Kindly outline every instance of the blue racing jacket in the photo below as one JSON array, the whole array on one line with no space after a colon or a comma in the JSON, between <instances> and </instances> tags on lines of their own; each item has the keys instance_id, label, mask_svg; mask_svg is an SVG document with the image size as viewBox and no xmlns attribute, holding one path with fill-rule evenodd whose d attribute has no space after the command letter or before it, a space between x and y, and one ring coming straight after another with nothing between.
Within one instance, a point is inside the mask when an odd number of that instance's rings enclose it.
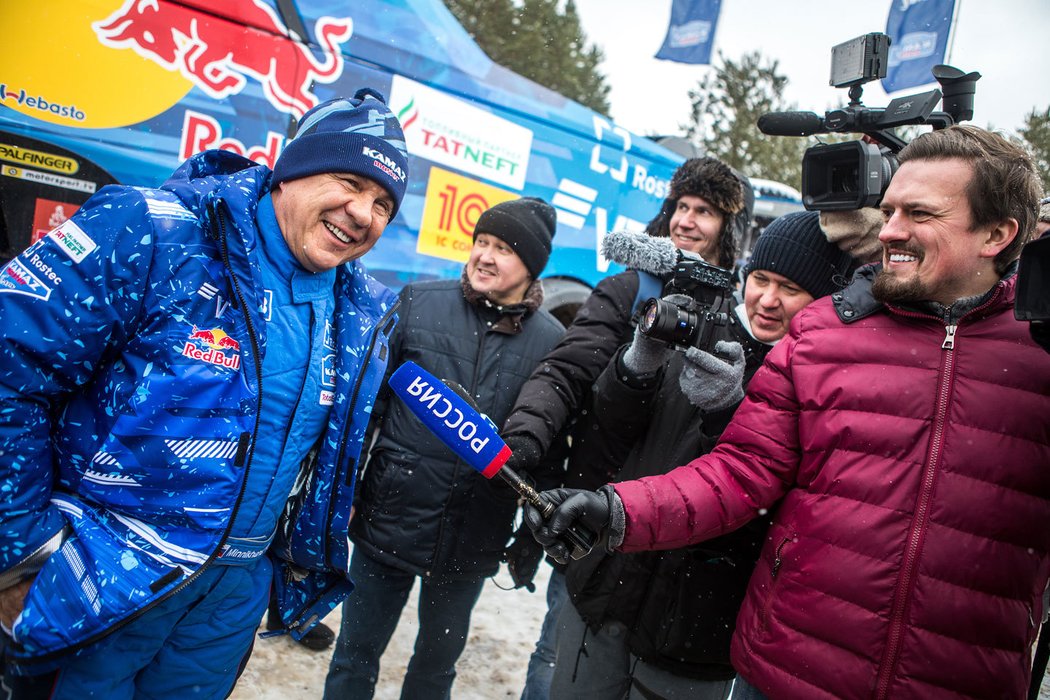
<instances>
[{"instance_id":1,"label":"blue racing jacket","mask_svg":"<svg viewBox=\"0 0 1050 700\"><path fill-rule=\"evenodd\" d=\"M226 541L251 472L269 311L256 264L256 206L269 185L270 170L227 152L211 151L191 158L159 189L107 186L90 199L73 217L0 270L0 577L9 585L44 561L12 632L14 659L32 664L84 648L180 590L217 559L260 556ZM298 478L269 551L274 560L275 586L285 623L300 637L349 593L347 529L358 461L374 399L385 373L389 334L396 322L396 296L367 275L356 262L338 269L336 288L336 385L326 432L299 468Z\"/></svg>"}]
</instances>

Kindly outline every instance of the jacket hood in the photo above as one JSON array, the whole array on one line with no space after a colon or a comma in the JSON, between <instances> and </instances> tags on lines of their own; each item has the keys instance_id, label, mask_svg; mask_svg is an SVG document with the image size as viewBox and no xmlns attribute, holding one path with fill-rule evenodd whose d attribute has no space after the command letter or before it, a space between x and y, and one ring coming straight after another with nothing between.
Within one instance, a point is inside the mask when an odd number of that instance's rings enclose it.
<instances>
[{"instance_id":1,"label":"jacket hood","mask_svg":"<svg viewBox=\"0 0 1050 700\"><path fill-rule=\"evenodd\" d=\"M220 150L208 150L192 156L182 163L163 184L162 188L176 194L190 210L199 213L211 202L221 199L234 211L254 211L258 201L268 190L271 172L267 167L231 152Z\"/></svg>"}]
</instances>

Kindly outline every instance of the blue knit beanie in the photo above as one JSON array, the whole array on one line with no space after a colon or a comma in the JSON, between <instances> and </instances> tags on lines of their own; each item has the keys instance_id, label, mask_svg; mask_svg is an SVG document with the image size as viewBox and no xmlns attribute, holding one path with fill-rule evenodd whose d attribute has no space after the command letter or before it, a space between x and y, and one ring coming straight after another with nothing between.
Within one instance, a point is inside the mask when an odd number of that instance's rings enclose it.
<instances>
[{"instance_id":1,"label":"blue knit beanie","mask_svg":"<svg viewBox=\"0 0 1050 700\"><path fill-rule=\"evenodd\" d=\"M354 173L371 179L386 189L394 201L393 219L405 194L408 169L406 144L400 122L387 106L383 96L370 88L361 88L352 99L338 98L321 103L307 112L300 121L296 135L285 147L275 164L271 188L284 181L322 173Z\"/></svg>"},{"instance_id":2,"label":"blue knit beanie","mask_svg":"<svg viewBox=\"0 0 1050 700\"><path fill-rule=\"evenodd\" d=\"M798 285L816 299L830 294L846 286L855 264L854 258L829 241L819 225L819 211L800 211L784 215L771 222L757 239L746 267L747 275L756 270L767 270L784 276Z\"/></svg>"}]
</instances>

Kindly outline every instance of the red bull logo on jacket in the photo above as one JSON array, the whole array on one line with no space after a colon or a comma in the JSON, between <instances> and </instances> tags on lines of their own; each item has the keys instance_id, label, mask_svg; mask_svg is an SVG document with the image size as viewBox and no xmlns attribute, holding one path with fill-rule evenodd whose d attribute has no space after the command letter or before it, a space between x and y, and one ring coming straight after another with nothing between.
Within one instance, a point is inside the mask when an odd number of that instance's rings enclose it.
<instances>
[{"instance_id":1,"label":"red bull logo on jacket","mask_svg":"<svg viewBox=\"0 0 1050 700\"><path fill-rule=\"evenodd\" d=\"M240 343L220 328L202 329L194 326L182 352L183 356L235 370L239 369L240 363Z\"/></svg>"},{"instance_id":2,"label":"red bull logo on jacket","mask_svg":"<svg viewBox=\"0 0 1050 700\"><path fill-rule=\"evenodd\" d=\"M346 18L321 17L315 25L315 36L324 50L324 57L319 61L306 45L292 40L286 27L272 9L259 0L228 0L239 5L229 13L244 18L246 26L225 21L168 0L127 0L122 7L107 18L92 25L101 43L112 48L129 49L171 71L177 71L214 99L221 99L242 91L249 77L259 81L268 100L276 109L300 117L319 102L310 89L312 82L327 83L335 81L343 73L343 60L339 48L352 35L352 19Z\"/></svg>"}]
</instances>

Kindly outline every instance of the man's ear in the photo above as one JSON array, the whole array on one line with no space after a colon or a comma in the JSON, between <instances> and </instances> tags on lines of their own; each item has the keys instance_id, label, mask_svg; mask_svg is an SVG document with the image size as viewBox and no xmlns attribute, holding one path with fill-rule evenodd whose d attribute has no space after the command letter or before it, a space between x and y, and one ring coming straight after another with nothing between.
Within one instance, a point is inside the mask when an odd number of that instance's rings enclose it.
<instances>
[{"instance_id":1,"label":"man's ear","mask_svg":"<svg viewBox=\"0 0 1050 700\"><path fill-rule=\"evenodd\" d=\"M984 232L985 240L980 253L980 257L993 258L1011 243L1019 233L1019 222L1013 218L1007 218Z\"/></svg>"}]
</instances>

